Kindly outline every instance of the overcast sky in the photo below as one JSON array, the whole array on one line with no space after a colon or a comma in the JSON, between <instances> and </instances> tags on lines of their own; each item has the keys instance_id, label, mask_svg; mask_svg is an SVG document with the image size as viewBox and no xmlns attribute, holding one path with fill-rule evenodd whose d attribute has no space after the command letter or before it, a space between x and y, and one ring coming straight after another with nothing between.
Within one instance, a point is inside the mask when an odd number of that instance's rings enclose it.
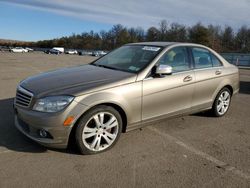
<instances>
[{"instance_id":1,"label":"overcast sky","mask_svg":"<svg viewBox=\"0 0 250 188\"><path fill-rule=\"evenodd\" d=\"M72 22L70 32L68 27L64 32L60 30L59 35L83 31L82 29L93 29L97 31L111 27L114 24L120 23L126 26L140 26L146 29L150 26L158 26L159 21L165 19L169 22L176 22L187 25L191 25L200 22L206 24L229 25L236 29L242 25L250 26L250 0L154 0L150 1L136 0L127 0L123 1L115 0L104 0L100 1L88 0L41 0L0 0L0 8L1 24L6 27L4 24L3 15L5 19L5 23L7 23L9 18L8 17L14 18L15 16L17 22L21 20L24 28L19 28L25 31L25 26L30 29L28 26L41 20L41 24L45 22L46 33L50 32L46 30L55 27L54 24L66 24ZM39 39L31 36L29 40ZM50 20L57 19L57 23ZM0 32L0 38L2 38L3 33ZM47 37L55 37L49 34ZM12 25L11 29L16 29ZM7 9L9 14L5 13ZM76 26L81 23L82 26ZM46 35L40 37L46 38Z\"/></svg>"}]
</instances>

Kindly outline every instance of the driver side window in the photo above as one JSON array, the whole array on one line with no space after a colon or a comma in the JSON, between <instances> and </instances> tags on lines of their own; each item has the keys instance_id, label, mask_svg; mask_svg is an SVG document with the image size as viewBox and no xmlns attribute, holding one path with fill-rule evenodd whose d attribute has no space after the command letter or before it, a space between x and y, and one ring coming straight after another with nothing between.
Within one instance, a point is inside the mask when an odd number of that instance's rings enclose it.
<instances>
[{"instance_id":1,"label":"driver side window","mask_svg":"<svg viewBox=\"0 0 250 188\"><path fill-rule=\"evenodd\" d=\"M183 71L190 70L190 66L188 58L187 48L185 47L177 47L172 49L171 49L164 54L160 59L158 63L158 64L167 65L171 66L174 73L175 72L179 72Z\"/></svg>"}]
</instances>

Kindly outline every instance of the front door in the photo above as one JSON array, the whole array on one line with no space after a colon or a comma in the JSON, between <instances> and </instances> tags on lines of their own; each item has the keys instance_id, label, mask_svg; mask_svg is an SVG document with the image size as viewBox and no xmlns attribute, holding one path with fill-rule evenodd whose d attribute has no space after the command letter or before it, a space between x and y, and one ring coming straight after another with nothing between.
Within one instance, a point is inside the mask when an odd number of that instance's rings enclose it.
<instances>
[{"instance_id":1,"label":"front door","mask_svg":"<svg viewBox=\"0 0 250 188\"><path fill-rule=\"evenodd\" d=\"M163 77L154 77L153 75L143 80L143 88L142 111L142 121L148 120L156 118L160 116L169 116L188 111L191 107L192 97L194 89L194 82L195 84L194 73L191 67L190 59L188 56L187 47L176 47L167 51L161 58L157 64L163 64L167 65L172 66L174 72L170 75L167 75Z\"/></svg>"}]
</instances>

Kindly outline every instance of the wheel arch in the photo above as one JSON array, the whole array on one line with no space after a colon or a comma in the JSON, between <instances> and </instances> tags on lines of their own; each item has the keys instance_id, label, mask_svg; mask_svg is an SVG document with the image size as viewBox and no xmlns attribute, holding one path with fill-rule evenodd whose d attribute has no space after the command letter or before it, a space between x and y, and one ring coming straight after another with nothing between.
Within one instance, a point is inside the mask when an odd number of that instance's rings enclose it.
<instances>
[{"instance_id":1,"label":"wheel arch","mask_svg":"<svg viewBox=\"0 0 250 188\"><path fill-rule=\"evenodd\" d=\"M227 88L230 90L232 96L234 91L232 86L228 84L229 85L226 85L220 89Z\"/></svg>"},{"instance_id":2,"label":"wheel arch","mask_svg":"<svg viewBox=\"0 0 250 188\"><path fill-rule=\"evenodd\" d=\"M127 115L124 109L119 105L111 102L106 102L108 103L103 103L93 106L95 107L101 105L109 106L114 108L114 109L118 111L121 116L123 125L122 126L122 131L123 133L126 132L127 124Z\"/></svg>"},{"instance_id":3,"label":"wheel arch","mask_svg":"<svg viewBox=\"0 0 250 188\"><path fill-rule=\"evenodd\" d=\"M221 85L223 86L218 87L218 88L215 92L213 96L213 98L212 105L213 105L215 100L217 96L223 88L228 88L230 90L231 94L232 97L234 91L232 85L228 83L226 84Z\"/></svg>"},{"instance_id":4,"label":"wheel arch","mask_svg":"<svg viewBox=\"0 0 250 188\"><path fill-rule=\"evenodd\" d=\"M126 132L127 124L127 115L125 111L120 105L110 102L106 102L102 103L96 104L92 106L82 113L77 119L72 127L72 128L69 135L68 143L73 142L74 142L74 137L77 125L80 121L83 116L88 112L94 108L97 108L95 107L103 105L112 107L116 110L118 111L121 116L123 125L122 126L122 133L125 133Z\"/></svg>"}]
</instances>

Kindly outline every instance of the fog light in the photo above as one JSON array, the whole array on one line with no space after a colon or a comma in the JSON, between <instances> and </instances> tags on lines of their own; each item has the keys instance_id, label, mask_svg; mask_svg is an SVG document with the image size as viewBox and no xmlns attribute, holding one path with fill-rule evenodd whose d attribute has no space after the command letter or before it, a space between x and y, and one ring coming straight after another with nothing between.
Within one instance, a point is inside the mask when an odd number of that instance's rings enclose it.
<instances>
[{"instance_id":1,"label":"fog light","mask_svg":"<svg viewBox=\"0 0 250 188\"><path fill-rule=\"evenodd\" d=\"M42 138L46 138L48 134L46 133L48 132L43 129L41 129L40 131L39 129L39 134Z\"/></svg>"}]
</instances>

